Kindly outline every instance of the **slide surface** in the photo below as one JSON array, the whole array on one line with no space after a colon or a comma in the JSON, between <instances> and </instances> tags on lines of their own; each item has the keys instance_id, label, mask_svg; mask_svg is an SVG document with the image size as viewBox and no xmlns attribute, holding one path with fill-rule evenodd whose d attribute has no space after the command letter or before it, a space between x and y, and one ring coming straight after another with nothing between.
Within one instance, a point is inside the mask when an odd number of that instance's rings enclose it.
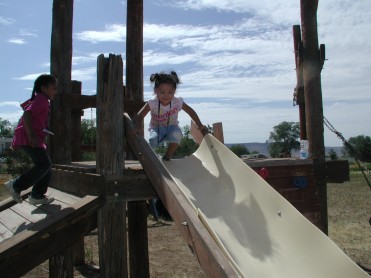
<instances>
[{"instance_id":1,"label":"slide surface","mask_svg":"<svg viewBox=\"0 0 371 278\"><path fill-rule=\"evenodd\" d=\"M211 135L206 135L196 153L184 159L172 160L164 163L178 185L194 208L199 217L217 242L231 263L243 277L271 278L275 277L286 278L321 278L342 277L347 278L370 277L337 246L321 231L309 221L254 171Z\"/></svg>"}]
</instances>

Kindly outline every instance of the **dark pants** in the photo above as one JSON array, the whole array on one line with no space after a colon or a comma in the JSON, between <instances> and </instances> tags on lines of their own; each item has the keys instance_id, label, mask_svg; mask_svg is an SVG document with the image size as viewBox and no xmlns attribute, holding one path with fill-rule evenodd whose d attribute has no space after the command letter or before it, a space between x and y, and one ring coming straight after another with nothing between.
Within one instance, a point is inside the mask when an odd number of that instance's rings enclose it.
<instances>
[{"instance_id":1,"label":"dark pants","mask_svg":"<svg viewBox=\"0 0 371 278\"><path fill-rule=\"evenodd\" d=\"M13 187L15 191L19 193L23 190L25 190L32 186L33 186L31 194L32 197L38 199L43 198L47 190L51 177L51 161L45 149L39 148L33 148L29 146L22 146L22 150L33 160L34 167L28 170L19 176L14 179Z\"/></svg>"}]
</instances>

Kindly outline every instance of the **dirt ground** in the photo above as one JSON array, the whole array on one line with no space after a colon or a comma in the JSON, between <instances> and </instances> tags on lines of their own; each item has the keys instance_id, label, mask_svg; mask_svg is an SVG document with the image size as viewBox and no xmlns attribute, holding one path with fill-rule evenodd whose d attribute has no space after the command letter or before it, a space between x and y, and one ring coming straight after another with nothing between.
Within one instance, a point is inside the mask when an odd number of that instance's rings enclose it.
<instances>
[{"instance_id":1,"label":"dirt ground","mask_svg":"<svg viewBox=\"0 0 371 278\"><path fill-rule=\"evenodd\" d=\"M328 184L328 207L329 237L355 262L367 267L371 267L371 227L369 221L371 214L371 189L363 182L352 182L341 184ZM181 237L174 223L170 221L161 220L158 222L149 217L148 222L149 251L150 263L150 273L151 277L171 278L176 277L186 277L197 278L206 277L192 253ZM88 269L76 269L75 273L75 277L98 277L97 268L93 266L99 266L98 258L97 239L96 231L94 231L85 238L85 244L86 260L92 267ZM35 278L48 277L48 262L46 261L22 277ZM8 196L7 193L3 194L0 199Z\"/></svg>"}]
</instances>

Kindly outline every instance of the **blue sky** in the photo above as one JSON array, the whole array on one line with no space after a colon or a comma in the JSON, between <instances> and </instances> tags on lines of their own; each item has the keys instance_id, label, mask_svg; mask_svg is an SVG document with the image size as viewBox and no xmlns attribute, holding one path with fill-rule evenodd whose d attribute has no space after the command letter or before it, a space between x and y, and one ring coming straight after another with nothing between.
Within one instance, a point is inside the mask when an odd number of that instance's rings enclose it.
<instances>
[{"instance_id":1,"label":"blue sky","mask_svg":"<svg viewBox=\"0 0 371 278\"><path fill-rule=\"evenodd\" d=\"M298 107L292 105L292 96L296 80L292 33L292 26L300 23L300 0L257 1L245 0L162 0L154 1L144 0L144 77L145 99L152 97L153 91L149 82L149 74L163 70L177 70L182 82L177 91L177 95L183 97L197 112L205 124L223 122L225 143L265 142L274 126L284 121L299 121ZM322 91L325 117L347 138L359 135L371 135L371 80L371 60L369 52L371 48L371 2L367 0L328 0L319 2L318 14L318 25L319 43L326 45L326 60L322 74ZM18 104L30 96L34 80L39 74L49 72L52 5L52 0L23 1L19 0L0 0L0 82L2 87L0 95L0 117L15 122L23 114ZM90 95L96 93L96 61L99 54L121 54L125 62L126 1L112 0L75 0L74 6L72 79L82 81L83 94ZM341 146L342 142L325 128L325 146ZM180 116L180 126L190 124L190 118L183 112ZM92 113L88 109L83 117L90 118Z\"/></svg>"}]
</instances>

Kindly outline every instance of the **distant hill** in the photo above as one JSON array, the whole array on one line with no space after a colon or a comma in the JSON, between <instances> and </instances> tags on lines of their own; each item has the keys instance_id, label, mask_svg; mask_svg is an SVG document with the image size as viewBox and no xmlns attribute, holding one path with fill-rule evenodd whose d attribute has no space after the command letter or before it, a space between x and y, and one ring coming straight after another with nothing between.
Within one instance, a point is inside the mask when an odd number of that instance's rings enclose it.
<instances>
[{"instance_id":1,"label":"distant hill","mask_svg":"<svg viewBox=\"0 0 371 278\"><path fill-rule=\"evenodd\" d=\"M224 144L229 148L233 145L243 145L251 152L249 153L256 152L261 153L267 156L268 156L268 143L263 143L254 142L250 143L242 143ZM332 148L337 154L339 158L340 157L342 156L342 151L343 147L342 146L338 146L336 147L325 147L325 154L327 155ZM296 152L291 155L295 156L299 156L299 151Z\"/></svg>"}]
</instances>

